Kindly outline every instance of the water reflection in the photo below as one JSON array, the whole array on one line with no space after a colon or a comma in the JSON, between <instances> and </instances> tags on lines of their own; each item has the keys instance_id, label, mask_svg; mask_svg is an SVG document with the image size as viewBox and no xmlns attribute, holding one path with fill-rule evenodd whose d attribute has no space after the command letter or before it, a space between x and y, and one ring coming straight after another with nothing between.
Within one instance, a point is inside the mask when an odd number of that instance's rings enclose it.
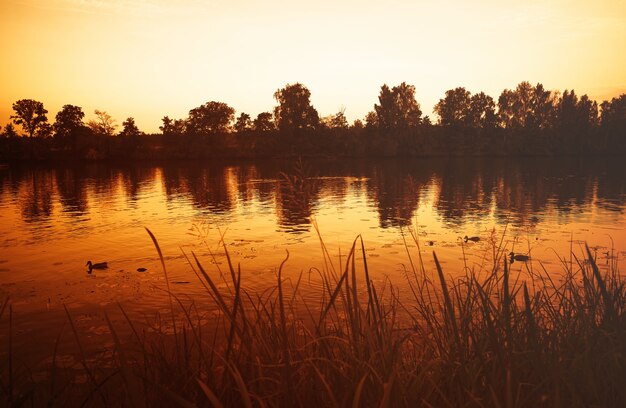
<instances>
[{"instance_id":1,"label":"water reflection","mask_svg":"<svg viewBox=\"0 0 626 408\"><path fill-rule=\"evenodd\" d=\"M172 166L162 166L163 185L169 201L181 195L189 198L195 207L209 210L216 213L229 213L234 207L236 199L236 193L233 189L237 182L232 166L208 166L193 165L184 167Z\"/></svg>"},{"instance_id":2,"label":"water reflection","mask_svg":"<svg viewBox=\"0 0 626 408\"><path fill-rule=\"evenodd\" d=\"M80 177L80 173L76 172L71 169L64 168L62 169L56 169L55 174L56 183L59 197L59 201L62 207L64 212L72 213L78 215L85 214L88 210L88 204L86 186L84 177Z\"/></svg>"},{"instance_id":3,"label":"water reflection","mask_svg":"<svg viewBox=\"0 0 626 408\"><path fill-rule=\"evenodd\" d=\"M141 190L158 184L167 202L184 201L203 213L232 218L237 208L262 209L274 212L278 229L295 233L309 230L320 200L328 200L338 206L349 196L364 192L369 206L377 211L380 228L401 227L412 224L417 210L424 201L431 201L436 215L448 225L459 226L469 219L479 219L490 213L498 221L521 225L542 223L542 214L555 210L563 223L573 215L591 212L593 208L623 213L626 196L626 168L617 160L536 159L468 160L429 160L416 161L342 162L312 162L304 166L291 162L277 162L190 164L119 166L96 164L73 167L12 167L0 171L0 198L4 201L15 201L25 222L36 223L52 218L54 205L58 202L63 212L77 217L89 215L92 200L116 200L121 194L129 204L141 200Z\"/></svg>"},{"instance_id":4,"label":"water reflection","mask_svg":"<svg viewBox=\"0 0 626 408\"><path fill-rule=\"evenodd\" d=\"M47 171L33 171L28 179L20 183L14 194L17 198L20 204L21 211L23 218L26 222L35 222L45 220L51 215L52 211L53 178L51 173Z\"/></svg>"}]
</instances>

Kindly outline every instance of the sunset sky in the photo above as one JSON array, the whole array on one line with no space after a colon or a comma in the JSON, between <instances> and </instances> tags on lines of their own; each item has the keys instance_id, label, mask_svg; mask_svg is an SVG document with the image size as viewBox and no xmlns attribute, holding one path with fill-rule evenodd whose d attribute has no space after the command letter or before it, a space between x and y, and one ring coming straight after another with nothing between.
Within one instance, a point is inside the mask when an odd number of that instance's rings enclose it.
<instances>
[{"instance_id":1,"label":"sunset sky","mask_svg":"<svg viewBox=\"0 0 626 408\"><path fill-rule=\"evenodd\" d=\"M573 88L580 94L586 93L600 101L626 92L626 1L495 1L420 1L318 0L314 1L188 0L0 0L0 126L8 123L13 101L24 98L40 100L48 110L50 123L63 104L80 105L91 120L95 108L109 112L119 123L131 115L143 131L156 132L163 116L182 118L193 108L213 99L255 116L274 107L273 93L288 83L301 82L312 91L312 103L323 117L345 107L348 119L362 118L375 105L381 84L395 85L403 81L413 84L424 113L432 116L432 107L447 90L462 85L472 92L484 91L496 98L504 88L514 88L520 81L541 82L549 89L561 90Z\"/></svg>"}]
</instances>

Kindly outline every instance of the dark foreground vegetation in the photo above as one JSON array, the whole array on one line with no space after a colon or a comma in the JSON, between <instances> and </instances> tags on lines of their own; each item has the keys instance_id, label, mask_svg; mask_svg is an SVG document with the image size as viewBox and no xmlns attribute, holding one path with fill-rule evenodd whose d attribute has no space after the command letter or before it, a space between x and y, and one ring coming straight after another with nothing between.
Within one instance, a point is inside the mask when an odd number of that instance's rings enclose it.
<instances>
[{"instance_id":1,"label":"dark foreground vegetation","mask_svg":"<svg viewBox=\"0 0 626 408\"><path fill-rule=\"evenodd\" d=\"M79 106L66 105L57 113L55 122L50 124L43 103L28 98L14 102L12 121L0 131L0 161L21 160L91 160L245 158L311 156L359 157L403 156L408 157L439 156L465 156L626 154L626 94L598 104L585 95L578 97L574 90L548 91L540 83L534 86L523 81L514 90L504 89L497 101L482 92L473 94L461 87L448 91L435 107L436 123L423 114L415 96L415 87L404 83L391 88L384 84L373 110L363 119L348 123L343 110L322 118L310 102L310 91L300 83L288 85L274 93L277 103L272 112L262 112L254 119L244 111L235 118L235 109L222 102L211 101L189 111L188 118L174 119L164 116L160 134L145 134L139 130L132 117L127 118L118 133L116 121L104 111L95 110L96 119L83 123L84 113ZM21 135L14 125L22 126Z\"/></svg>"},{"instance_id":2,"label":"dark foreground vegetation","mask_svg":"<svg viewBox=\"0 0 626 408\"><path fill-rule=\"evenodd\" d=\"M258 293L245 290L240 269L229 261L223 275L206 270L193 254L189 263L206 289L207 302L193 303L170 294L170 312L161 318L162 330L146 330L127 317L125 322L108 322L115 349L111 363L100 366L81 356L83 385L76 377L65 377L52 365L48 378L35 385L26 373L5 362L1 367L0 398L9 405L62 406L252 406L511 407L617 407L626 404L626 290L614 260L603 273L587 247L581 257L569 254L558 271L530 267L512 271L505 247L493 245L493 264L483 270L469 270L453 279L443 271L434 253L436 270L426 270L420 256L414 256L405 274L411 294L402 299L390 283L375 285L368 268L363 241L356 239L348 255L337 269L323 243L322 251L327 269L318 272L323 285L318 301L307 303L299 293L304 278L293 281L284 278L285 261L281 264L274 289ZM122 325L130 325L134 340L123 342L117 334ZM6 301L0 308L3 327L10 327L11 313ZM205 308L217 308L210 322L206 319ZM415 235L410 253L421 244ZM82 351L80 336L76 335L77 348ZM166 280L166 266L161 256Z\"/></svg>"}]
</instances>

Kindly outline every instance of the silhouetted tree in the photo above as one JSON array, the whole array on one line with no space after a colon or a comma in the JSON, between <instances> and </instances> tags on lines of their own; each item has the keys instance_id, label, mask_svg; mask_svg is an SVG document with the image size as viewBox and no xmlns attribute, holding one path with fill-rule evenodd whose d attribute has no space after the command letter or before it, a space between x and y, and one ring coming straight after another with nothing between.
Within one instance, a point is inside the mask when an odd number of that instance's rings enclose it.
<instances>
[{"instance_id":1,"label":"silhouetted tree","mask_svg":"<svg viewBox=\"0 0 626 408\"><path fill-rule=\"evenodd\" d=\"M611 101L604 101L601 105L601 121L602 125L607 127L614 126L624 126L626 123L626 94L622 94L618 97L614 97Z\"/></svg>"},{"instance_id":2,"label":"silhouetted tree","mask_svg":"<svg viewBox=\"0 0 626 408\"><path fill-rule=\"evenodd\" d=\"M365 126L361 120L359 119L355 119L351 127L351 128L359 130L363 129Z\"/></svg>"},{"instance_id":3,"label":"silhouetted tree","mask_svg":"<svg viewBox=\"0 0 626 408\"><path fill-rule=\"evenodd\" d=\"M596 101L592 100L585 93L580 99L578 103L577 108L578 114L581 122L581 126L586 128L593 127L598 125L598 105Z\"/></svg>"},{"instance_id":4,"label":"silhouetted tree","mask_svg":"<svg viewBox=\"0 0 626 408\"><path fill-rule=\"evenodd\" d=\"M164 116L162 119L162 123L163 123L159 128L163 134L171 133L173 129L173 126L174 120L168 117L169 116Z\"/></svg>"},{"instance_id":5,"label":"silhouetted tree","mask_svg":"<svg viewBox=\"0 0 626 408\"><path fill-rule=\"evenodd\" d=\"M97 118L88 122L88 127L96 134L104 136L113 136L116 128L117 128L115 121L107 112L98 110L96 109L94 112Z\"/></svg>"},{"instance_id":6,"label":"silhouetted tree","mask_svg":"<svg viewBox=\"0 0 626 408\"><path fill-rule=\"evenodd\" d=\"M573 89L571 92L566 89L561 97L557 111L557 120L559 128L564 129L571 129L576 126L577 118L577 114L578 98Z\"/></svg>"},{"instance_id":7,"label":"silhouetted tree","mask_svg":"<svg viewBox=\"0 0 626 408\"><path fill-rule=\"evenodd\" d=\"M141 143L140 141L140 137L143 133L138 128L133 117L128 117L122 124L123 128L119 134L119 138L116 144L121 151L116 154L124 156L133 156L140 148Z\"/></svg>"},{"instance_id":8,"label":"silhouetted tree","mask_svg":"<svg viewBox=\"0 0 626 408\"><path fill-rule=\"evenodd\" d=\"M41 123L37 130L35 134L36 137L42 139L52 137L53 133L53 127L48 122L45 122Z\"/></svg>"},{"instance_id":9,"label":"silhouetted tree","mask_svg":"<svg viewBox=\"0 0 626 408\"><path fill-rule=\"evenodd\" d=\"M163 125L159 127L159 128L165 136L181 135L185 132L186 128L186 124L185 120L181 119L171 119L167 116L162 118Z\"/></svg>"},{"instance_id":10,"label":"silhouetted tree","mask_svg":"<svg viewBox=\"0 0 626 408\"><path fill-rule=\"evenodd\" d=\"M378 117L376 113L377 112L371 111L366 114L365 119L365 124L366 128L370 129L379 127Z\"/></svg>"},{"instance_id":11,"label":"silhouetted tree","mask_svg":"<svg viewBox=\"0 0 626 408\"><path fill-rule=\"evenodd\" d=\"M481 92L471 96L469 111L467 117L467 125L471 127L492 128L497 125L498 119L495 110L495 103L492 97Z\"/></svg>"},{"instance_id":12,"label":"silhouetted tree","mask_svg":"<svg viewBox=\"0 0 626 408\"><path fill-rule=\"evenodd\" d=\"M47 119L46 115L48 111L44 108L43 103L30 99L23 99L15 102L12 107L16 114L10 117L16 125L21 125L21 126L31 139L41 127L45 127L44 123L47 123Z\"/></svg>"},{"instance_id":13,"label":"silhouetted tree","mask_svg":"<svg viewBox=\"0 0 626 408\"><path fill-rule=\"evenodd\" d=\"M237 119L235 125L235 130L238 132L244 132L250 130L252 127L252 123L250 115L246 113L242 112L238 118Z\"/></svg>"},{"instance_id":14,"label":"silhouetted tree","mask_svg":"<svg viewBox=\"0 0 626 408\"><path fill-rule=\"evenodd\" d=\"M533 87L529 82L525 81L517 86L516 90L512 91L505 89L501 95L499 101L499 111L507 128L522 128L526 126L526 122L531 113Z\"/></svg>"},{"instance_id":15,"label":"silhouetted tree","mask_svg":"<svg viewBox=\"0 0 626 408\"><path fill-rule=\"evenodd\" d=\"M601 115L601 123L603 132L609 136L609 146L614 149L624 151L626 148L626 94L623 94L618 97L614 98L610 101L604 101L601 105L602 112Z\"/></svg>"},{"instance_id":16,"label":"silhouetted tree","mask_svg":"<svg viewBox=\"0 0 626 408\"><path fill-rule=\"evenodd\" d=\"M11 138L17 137L19 136L15 129L14 125L12 123L8 123L5 127L3 132L1 134L2 137Z\"/></svg>"},{"instance_id":17,"label":"silhouetted tree","mask_svg":"<svg viewBox=\"0 0 626 408\"><path fill-rule=\"evenodd\" d=\"M253 122L253 127L255 131L260 132L265 132L270 131L276 129L273 120L273 115L269 112L263 112L258 114L256 118Z\"/></svg>"},{"instance_id":18,"label":"silhouetted tree","mask_svg":"<svg viewBox=\"0 0 626 408\"><path fill-rule=\"evenodd\" d=\"M375 104L375 109L378 123L378 127L385 129L398 129L414 127L420 124L421 112L419 104L415 98L415 87L402 82L401 84L390 89L386 84L382 86L379 96L379 104Z\"/></svg>"},{"instance_id":19,"label":"silhouetted tree","mask_svg":"<svg viewBox=\"0 0 626 408\"><path fill-rule=\"evenodd\" d=\"M187 130L197 134L212 134L223 133L228 131L233 120L235 111L233 108L222 102L210 101L199 107L193 109L189 111L188 123Z\"/></svg>"},{"instance_id":20,"label":"silhouetted tree","mask_svg":"<svg viewBox=\"0 0 626 408\"><path fill-rule=\"evenodd\" d=\"M565 90L559 101L557 108L557 125L561 130L569 132L574 131L587 130L591 127L596 125L598 112L597 103L590 100L586 94L579 100L574 91Z\"/></svg>"},{"instance_id":21,"label":"silhouetted tree","mask_svg":"<svg viewBox=\"0 0 626 408\"><path fill-rule=\"evenodd\" d=\"M335 114L331 115L327 117L323 118L322 122L327 128L332 129L348 129L349 125L346 118L344 113L345 109L342 108L340 111Z\"/></svg>"},{"instance_id":22,"label":"silhouetted tree","mask_svg":"<svg viewBox=\"0 0 626 408\"><path fill-rule=\"evenodd\" d=\"M556 104L553 127L559 131L558 137L569 142L567 145L570 149L574 148L581 152L582 150L596 145L596 143L584 143L585 140L591 141L592 131L597 125L598 119L598 110L597 103L590 100L586 94L579 100L574 91L565 90Z\"/></svg>"},{"instance_id":23,"label":"silhouetted tree","mask_svg":"<svg viewBox=\"0 0 626 408\"><path fill-rule=\"evenodd\" d=\"M129 116L122 124L123 128L121 132L120 131L120 136L125 137L131 138L135 138L139 137L142 133L138 128L136 125L134 118L130 117Z\"/></svg>"},{"instance_id":24,"label":"silhouetted tree","mask_svg":"<svg viewBox=\"0 0 626 408\"><path fill-rule=\"evenodd\" d=\"M537 129L546 129L552 127L556 121L556 106L558 103L558 95L550 91L544 89L542 84L538 83L534 88L532 98L531 113L527 120L526 127Z\"/></svg>"},{"instance_id":25,"label":"silhouetted tree","mask_svg":"<svg viewBox=\"0 0 626 408\"><path fill-rule=\"evenodd\" d=\"M276 91L274 97L279 104L274 109L274 113L279 131L290 131L300 129L315 129L319 123L319 116L317 112L310 102L311 93L304 85L297 83L292 85L288 84L283 88Z\"/></svg>"},{"instance_id":26,"label":"silhouetted tree","mask_svg":"<svg viewBox=\"0 0 626 408\"><path fill-rule=\"evenodd\" d=\"M70 144L73 145L77 135L84 126L83 122L84 114L81 107L67 104L63 106L61 110L57 113L55 122L53 126L55 133L55 138L61 141L62 144L66 145Z\"/></svg>"},{"instance_id":27,"label":"silhouetted tree","mask_svg":"<svg viewBox=\"0 0 626 408\"><path fill-rule=\"evenodd\" d=\"M514 105L515 95L514 91L508 89L504 89L500 95L498 101L498 114L500 122L503 127L508 129L515 127L516 124L514 120L515 114L513 106Z\"/></svg>"},{"instance_id":28,"label":"silhouetted tree","mask_svg":"<svg viewBox=\"0 0 626 408\"><path fill-rule=\"evenodd\" d=\"M67 139L84 126L83 121L85 114L80 106L68 105L64 105L57 115L54 124L54 128L55 136L61 139Z\"/></svg>"},{"instance_id":29,"label":"silhouetted tree","mask_svg":"<svg viewBox=\"0 0 626 408\"><path fill-rule=\"evenodd\" d=\"M439 102L434 106L434 111L439 117L439 124L446 126L471 126L471 108L470 103L471 101L470 92L463 87L459 87L454 89L446 91L444 98L439 100Z\"/></svg>"},{"instance_id":30,"label":"silhouetted tree","mask_svg":"<svg viewBox=\"0 0 626 408\"><path fill-rule=\"evenodd\" d=\"M498 103L500 119L504 127L511 128L543 129L551 127L555 123L556 109L556 95L551 92L544 89L543 85L538 83L534 88L529 82L525 81L520 83L514 91L505 89L500 96Z\"/></svg>"}]
</instances>

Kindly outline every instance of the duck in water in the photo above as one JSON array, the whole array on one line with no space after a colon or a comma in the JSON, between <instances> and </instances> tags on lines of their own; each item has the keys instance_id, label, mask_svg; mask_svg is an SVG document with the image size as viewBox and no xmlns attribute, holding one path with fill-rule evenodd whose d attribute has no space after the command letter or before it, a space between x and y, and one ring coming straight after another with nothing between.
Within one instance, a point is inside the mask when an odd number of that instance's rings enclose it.
<instances>
[{"instance_id":1,"label":"duck in water","mask_svg":"<svg viewBox=\"0 0 626 408\"><path fill-rule=\"evenodd\" d=\"M480 241L480 237L477 236L469 237L466 235L463 239L466 244L469 241L474 242L478 242Z\"/></svg>"},{"instance_id":2,"label":"duck in water","mask_svg":"<svg viewBox=\"0 0 626 408\"><path fill-rule=\"evenodd\" d=\"M527 262L531 258L527 255L519 254L515 254L514 252L510 252L509 254L509 258L511 265L515 261L523 262Z\"/></svg>"},{"instance_id":3,"label":"duck in water","mask_svg":"<svg viewBox=\"0 0 626 408\"><path fill-rule=\"evenodd\" d=\"M86 264L87 267L88 265L88 273L91 274L93 269L98 269L100 270L109 268L107 262L93 263L92 262L90 259Z\"/></svg>"}]
</instances>

